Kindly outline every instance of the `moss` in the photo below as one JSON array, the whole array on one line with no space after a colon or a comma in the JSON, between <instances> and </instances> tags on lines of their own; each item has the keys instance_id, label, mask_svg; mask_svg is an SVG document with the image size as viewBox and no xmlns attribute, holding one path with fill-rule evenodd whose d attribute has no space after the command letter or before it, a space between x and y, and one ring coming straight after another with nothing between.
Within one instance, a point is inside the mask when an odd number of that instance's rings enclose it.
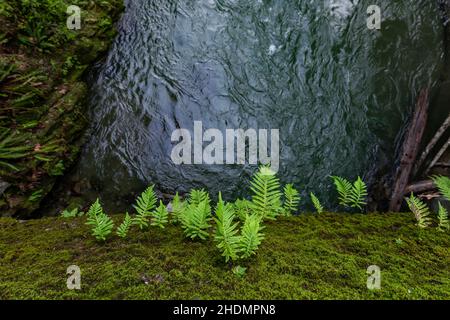
<instances>
[{"instance_id":1,"label":"moss","mask_svg":"<svg viewBox=\"0 0 450 320\"><path fill-rule=\"evenodd\" d=\"M143 232L134 228L126 240L114 236L105 243L98 243L92 238L83 218L68 219L50 218L24 222L6 218L0 219L0 299L232 299L450 299L450 236L433 229L422 230L416 227L411 214L325 214L319 215L306 214L299 217L283 218L267 224L266 237L257 255L239 264L248 268L245 277L240 278L231 273L232 265L224 263L212 240L196 242L185 239L180 226L170 226L163 230L155 227ZM66 288L66 269L71 264L79 265L82 273L82 291L71 291ZM372 292L366 288L368 266L377 264L382 270L382 290ZM117 226L124 216L113 216Z\"/></svg>"},{"instance_id":2,"label":"moss","mask_svg":"<svg viewBox=\"0 0 450 320\"><path fill-rule=\"evenodd\" d=\"M80 139L88 121L85 115L85 100L88 88L81 78L88 67L106 52L116 33L112 20L116 21L123 8L122 0L100 1L68 0L12 0L4 5L0 5L0 24L7 26L5 33L0 31L0 122L0 180L8 183L8 188L0 193L0 216L30 217L39 206L41 201L52 188L58 176L71 166L80 149ZM78 30L69 30L66 26L67 15L66 10L69 5L78 5L82 11L82 28ZM11 157L11 151L18 147L22 148ZM7 145L2 146L2 141L12 137Z\"/></svg>"}]
</instances>

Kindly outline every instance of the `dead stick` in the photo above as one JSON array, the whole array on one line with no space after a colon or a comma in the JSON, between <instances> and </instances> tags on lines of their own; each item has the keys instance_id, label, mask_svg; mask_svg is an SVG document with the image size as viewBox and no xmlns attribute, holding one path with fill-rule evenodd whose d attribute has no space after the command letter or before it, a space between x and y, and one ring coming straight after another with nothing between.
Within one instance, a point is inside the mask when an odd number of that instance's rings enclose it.
<instances>
[{"instance_id":1,"label":"dead stick","mask_svg":"<svg viewBox=\"0 0 450 320\"><path fill-rule=\"evenodd\" d=\"M447 142L444 144L440 150L436 155L428 167L425 173L427 175L429 172L435 165L442 156L446 150L447 150L450 145L450 137Z\"/></svg>"},{"instance_id":2,"label":"dead stick","mask_svg":"<svg viewBox=\"0 0 450 320\"><path fill-rule=\"evenodd\" d=\"M432 139L426 147L421 156L415 165L413 173L413 175L416 175L421 166L430 152L445 132L450 126L450 112L447 118L438 130Z\"/></svg>"},{"instance_id":3,"label":"dead stick","mask_svg":"<svg viewBox=\"0 0 450 320\"><path fill-rule=\"evenodd\" d=\"M436 187L433 181L431 180L423 180L425 181L420 181L413 184L407 186L404 192L404 195L407 195L411 193L420 193L422 192L436 189Z\"/></svg>"},{"instance_id":4,"label":"dead stick","mask_svg":"<svg viewBox=\"0 0 450 320\"><path fill-rule=\"evenodd\" d=\"M412 169L418 153L418 149L423 135L426 123L429 103L429 89L425 88L420 91L411 123L407 131L406 137L402 149L402 154L400 160L400 164L396 171L393 188L389 208L390 212L399 211L403 200L404 192L408 184Z\"/></svg>"}]
</instances>

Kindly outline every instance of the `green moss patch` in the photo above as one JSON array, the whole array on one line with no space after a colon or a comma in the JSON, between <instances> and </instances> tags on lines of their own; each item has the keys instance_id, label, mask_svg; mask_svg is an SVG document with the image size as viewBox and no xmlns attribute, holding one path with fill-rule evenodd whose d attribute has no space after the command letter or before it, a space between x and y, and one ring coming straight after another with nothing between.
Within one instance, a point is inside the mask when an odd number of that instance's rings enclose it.
<instances>
[{"instance_id":1,"label":"green moss patch","mask_svg":"<svg viewBox=\"0 0 450 320\"><path fill-rule=\"evenodd\" d=\"M411 214L342 214L328 213L320 215L307 214L266 223L265 238L256 256L239 264L247 268L246 276L240 278L231 271L233 265L224 263L212 239L202 242L188 241L179 226L170 226L165 229L153 228L143 231L134 228L124 241L116 236L104 243L98 243L92 237L83 217L70 219L55 218L27 221L18 221L6 218L0 219L0 299L450 299L450 238L448 233L439 232L435 229L418 229ZM66 270L71 264L81 267L82 290L69 291L66 286ZM381 290L367 290L367 267L377 264L381 269ZM122 221L123 215L113 216L117 226Z\"/></svg>"}]
</instances>

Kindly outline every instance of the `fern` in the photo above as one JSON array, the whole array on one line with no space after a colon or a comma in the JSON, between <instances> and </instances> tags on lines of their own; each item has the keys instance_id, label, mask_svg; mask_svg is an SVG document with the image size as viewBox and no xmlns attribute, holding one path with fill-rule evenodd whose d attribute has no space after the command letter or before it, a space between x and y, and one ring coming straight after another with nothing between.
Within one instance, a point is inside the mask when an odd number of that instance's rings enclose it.
<instances>
[{"instance_id":1,"label":"fern","mask_svg":"<svg viewBox=\"0 0 450 320\"><path fill-rule=\"evenodd\" d=\"M99 241L105 241L107 237L112 231L114 227L114 224L111 218L104 213L102 208L99 202L98 198L95 203L91 207L88 213L88 218L86 224L92 226L92 235Z\"/></svg>"},{"instance_id":2,"label":"fern","mask_svg":"<svg viewBox=\"0 0 450 320\"><path fill-rule=\"evenodd\" d=\"M99 199L97 197L97 200L91 205L89 210L87 214L88 218L94 217L99 215L104 214L103 211L102 207L101 207Z\"/></svg>"},{"instance_id":3,"label":"fern","mask_svg":"<svg viewBox=\"0 0 450 320\"><path fill-rule=\"evenodd\" d=\"M153 226L157 226L163 229L164 229L164 225L168 223L169 216L168 213L167 209L164 205L162 201L160 199L159 207L153 212L152 213L152 220L151 225Z\"/></svg>"},{"instance_id":4,"label":"fern","mask_svg":"<svg viewBox=\"0 0 450 320\"><path fill-rule=\"evenodd\" d=\"M419 198L415 197L413 193L412 192L410 198L405 198L406 201L410 210L413 212L418 223L418 227L425 228L431 225L430 211L426 204L422 202Z\"/></svg>"},{"instance_id":5,"label":"fern","mask_svg":"<svg viewBox=\"0 0 450 320\"><path fill-rule=\"evenodd\" d=\"M79 213L77 208L74 209L70 211L68 210L67 209L62 212L61 215L64 218L72 218L77 217Z\"/></svg>"},{"instance_id":6,"label":"fern","mask_svg":"<svg viewBox=\"0 0 450 320\"><path fill-rule=\"evenodd\" d=\"M443 176L434 176L432 177L433 181L438 188L441 194L449 201L450 201L450 178Z\"/></svg>"},{"instance_id":7,"label":"fern","mask_svg":"<svg viewBox=\"0 0 450 320\"><path fill-rule=\"evenodd\" d=\"M346 179L338 176L331 176L338 192L339 196L339 204L345 206L349 206L351 201L352 188L353 188L352 184Z\"/></svg>"},{"instance_id":8,"label":"fern","mask_svg":"<svg viewBox=\"0 0 450 320\"><path fill-rule=\"evenodd\" d=\"M177 223L179 222L184 211L186 207L186 202L182 201L179 196L178 192L177 192L171 204L171 211L170 209L171 215L171 222L173 223Z\"/></svg>"},{"instance_id":9,"label":"fern","mask_svg":"<svg viewBox=\"0 0 450 320\"><path fill-rule=\"evenodd\" d=\"M280 184L276 174L268 166L261 166L260 168L254 176L251 182L251 189L253 193L252 202L254 211L264 219L270 219L274 220L280 212L282 210L280 196L281 198Z\"/></svg>"},{"instance_id":10,"label":"fern","mask_svg":"<svg viewBox=\"0 0 450 320\"><path fill-rule=\"evenodd\" d=\"M235 213L239 219L241 221L245 221L246 217L250 214L251 214L251 211L253 203L245 199L237 199L234 204L234 209Z\"/></svg>"},{"instance_id":11,"label":"fern","mask_svg":"<svg viewBox=\"0 0 450 320\"><path fill-rule=\"evenodd\" d=\"M450 230L450 223L448 215L448 211L442 206L440 202L439 201L438 218L439 222L438 229L441 231Z\"/></svg>"},{"instance_id":12,"label":"fern","mask_svg":"<svg viewBox=\"0 0 450 320\"><path fill-rule=\"evenodd\" d=\"M240 258L247 258L256 253L256 251L264 238L264 234L260 232L265 228L261 224L261 218L258 214L248 215L242 228L239 246L239 250L241 254Z\"/></svg>"},{"instance_id":13,"label":"fern","mask_svg":"<svg viewBox=\"0 0 450 320\"><path fill-rule=\"evenodd\" d=\"M298 208L299 203L301 198L300 199L299 193L293 186L292 184L287 184L284 188L284 196L285 200L283 208L284 209L283 211L286 216L291 216Z\"/></svg>"},{"instance_id":14,"label":"fern","mask_svg":"<svg viewBox=\"0 0 450 320\"><path fill-rule=\"evenodd\" d=\"M128 232L130 229L133 222L132 218L129 216L128 211L125 216L124 220L120 226L117 229L116 233L119 237L124 238L127 236Z\"/></svg>"},{"instance_id":15,"label":"fern","mask_svg":"<svg viewBox=\"0 0 450 320\"><path fill-rule=\"evenodd\" d=\"M366 185L359 176L358 176L357 180L353 183L352 190L351 189L350 199L351 207L357 208L362 211L364 205L366 205L366 198L368 194L367 191L367 187Z\"/></svg>"},{"instance_id":16,"label":"fern","mask_svg":"<svg viewBox=\"0 0 450 320\"><path fill-rule=\"evenodd\" d=\"M156 195L154 191L154 186L152 185L145 190L137 199L137 204L133 206L137 213L133 220L133 224L138 225L141 230L148 227L148 218L151 214L152 210L154 209L156 205L157 199Z\"/></svg>"},{"instance_id":17,"label":"fern","mask_svg":"<svg viewBox=\"0 0 450 320\"><path fill-rule=\"evenodd\" d=\"M203 189L197 190L199 189L194 189L189 193L188 202L189 204L198 205L202 202L205 201L209 204L210 202L210 198L208 193Z\"/></svg>"},{"instance_id":18,"label":"fern","mask_svg":"<svg viewBox=\"0 0 450 320\"><path fill-rule=\"evenodd\" d=\"M324 209L318 198L316 197L314 193L311 192L310 195L312 202L318 214L321 214L324 210Z\"/></svg>"},{"instance_id":19,"label":"fern","mask_svg":"<svg viewBox=\"0 0 450 320\"><path fill-rule=\"evenodd\" d=\"M221 193L219 193L219 198L215 212L217 217L214 219L216 223L216 231L215 240L217 244L217 248L221 250L222 254L225 258L225 262L227 262L231 259L232 260L237 260L239 251L240 236L237 235L238 231L237 229L238 223L233 223L235 217L234 213L233 206L229 204L225 204L222 198Z\"/></svg>"},{"instance_id":20,"label":"fern","mask_svg":"<svg viewBox=\"0 0 450 320\"><path fill-rule=\"evenodd\" d=\"M182 228L183 228L186 236L192 239L199 238L205 240L209 235L207 231L210 227L209 222L211 219L211 210L209 204L208 199L205 199L197 205L193 203L189 204L181 217Z\"/></svg>"}]
</instances>

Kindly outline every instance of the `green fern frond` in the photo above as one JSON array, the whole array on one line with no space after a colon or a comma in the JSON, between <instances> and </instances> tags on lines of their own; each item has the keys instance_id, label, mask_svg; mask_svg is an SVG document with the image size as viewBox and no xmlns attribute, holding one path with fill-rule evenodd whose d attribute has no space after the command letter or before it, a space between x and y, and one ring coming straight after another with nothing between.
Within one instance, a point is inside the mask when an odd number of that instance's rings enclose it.
<instances>
[{"instance_id":1,"label":"green fern frond","mask_svg":"<svg viewBox=\"0 0 450 320\"><path fill-rule=\"evenodd\" d=\"M189 193L188 202L189 204L198 205L202 202L206 201L209 205L210 201L210 198L208 193L203 189L197 190L199 189L194 189Z\"/></svg>"},{"instance_id":2,"label":"green fern frond","mask_svg":"<svg viewBox=\"0 0 450 320\"><path fill-rule=\"evenodd\" d=\"M434 176L432 177L433 181L438 188L441 194L449 201L450 201L450 179L449 177L441 176Z\"/></svg>"},{"instance_id":3,"label":"green fern frond","mask_svg":"<svg viewBox=\"0 0 450 320\"><path fill-rule=\"evenodd\" d=\"M156 210L152 212L152 220L151 225L153 226L157 226L163 229L166 228L163 226L168 223L169 215L167 209L164 205L162 201L160 200L159 206Z\"/></svg>"},{"instance_id":4,"label":"green fern frond","mask_svg":"<svg viewBox=\"0 0 450 320\"><path fill-rule=\"evenodd\" d=\"M64 218L72 218L77 217L79 213L77 208L76 208L72 210L67 210L67 209L62 212L61 215Z\"/></svg>"},{"instance_id":5,"label":"green fern frond","mask_svg":"<svg viewBox=\"0 0 450 320\"><path fill-rule=\"evenodd\" d=\"M150 186L138 197L136 205L133 206L137 213L133 220L133 224L138 225L141 230L148 227L148 219L151 215L152 210L154 209L156 205L157 199L156 195L154 191L154 185Z\"/></svg>"},{"instance_id":6,"label":"green fern frond","mask_svg":"<svg viewBox=\"0 0 450 320\"><path fill-rule=\"evenodd\" d=\"M251 212L253 204L252 202L245 199L237 199L234 204L234 209L235 213L239 219L241 221L245 221L246 218Z\"/></svg>"},{"instance_id":7,"label":"green fern frond","mask_svg":"<svg viewBox=\"0 0 450 320\"><path fill-rule=\"evenodd\" d=\"M424 228L429 227L431 224L430 211L426 204L419 199L420 198L415 197L413 193L412 192L410 198L405 198L406 201L410 210L414 213L416 219L419 227Z\"/></svg>"},{"instance_id":8,"label":"green fern frond","mask_svg":"<svg viewBox=\"0 0 450 320\"><path fill-rule=\"evenodd\" d=\"M350 204L353 186L352 185L347 179L337 176L331 176L338 192L339 196L339 204L345 206L349 206Z\"/></svg>"},{"instance_id":9,"label":"green fern frond","mask_svg":"<svg viewBox=\"0 0 450 320\"><path fill-rule=\"evenodd\" d=\"M95 203L91 207L88 213L88 218L86 224L92 226L92 235L99 241L105 241L107 237L112 231L114 227L114 224L111 218L104 213L102 208L99 202L98 198Z\"/></svg>"},{"instance_id":10,"label":"green fern frond","mask_svg":"<svg viewBox=\"0 0 450 320\"><path fill-rule=\"evenodd\" d=\"M448 212L442 205L439 201L438 218L439 221L438 228L441 232L442 231L450 230L450 223L449 219Z\"/></svg>"},{"instance_id":11,"label":"green fern frond","mask_svg":"<svg viewBox=\"0 0 450 320\"><path fill-rule=\"evenodd\" d=\"M357 180L353 183L352 190L351 189L350 199L351 207L357 208L362 211L364 205L366 205L366 198L368 194L367 191L367 187L366 185L359 176L358 176Z\"/></svg>"},{"instance_id":12,"label":"green fern frond","mask_svg":"<svg viewBox=\"0 0 450 320\"><path fill-rule=\"evenodd\" d=\"M320 201L315 195L312 191L310 194L310 195L312 202L318 214L320 214L325 210L320 202Z\"/></svg>"},{"instance_id":13,"label":"green fern frond","mask_svg":"<svg viewBox=\"0 0 450 320\"><path fill-rule=\"evenodd\" d=\"M283 211L286 216L290 216L295 212L297 211L298 207L301 197L299 196L299 192L294 188L292 184L287 184L284 188L284 195L285 203L284 201Z\"/></svg>"},{"instance_id":14,"label":"green fern frond","mask_svg":"<svg viewBox=\"0 0 450 320\"><path fill-rule=\"evenodd\" d=\"M238 231L237 229L238 223L233 223L235 216L233 206L229 204L225 204L222 198L221 192L219 194L219 198L215 212L217 217L213 219L216 223L216 228L215 241L217 244L217 248L221 250L222 254L225 258L225 262L227 262L231 259L232 260L237 260L239 251L240 236L237 235Z\"/></svg>"},{"instance_id":15,"label":"green fern frond","mask_svg":"<svg viewBox=\"0 0 450 320\"><path fill-rule=\"evenodd\" d=\"M183 213L181 217L182 228L183 228L186 236L192 239L199 238L204 241L209 235L207 231L210 227L209 221L211 220L211 211L209 203L207 199L205 199L197 205L193 203L188 205L186 209Z\"/></svg>"},{"instance_id":16,"label":"green fern frond","mask_svg":"<svg viewBox=\"0 0 450 320\"><path fill-rule=\"evenodd\" d=\"M88 218L89 220L89 218L97 216L103 214L103 210L99 200L98 197L95 202L91 205L89 210L87 214Z\"/></svg>"},{"instance_id":17,"label":"green fern frond","mask_svg":"<svg viewBox=\"0 0 450 320\"><path fill-rule=\"evenodd\" d=\"M275 220L277 216L282 210L281 203L280 183L275 173L268 166L261 166L260 168L253 177L250 188L253 193L252 200L253 206L253 210L264 219L268 219Z\"/></svg>"},{"instance_id":18,"label":"green fern frond","mask_svg":"<svg viewBox=\"0 0 450 320\"><path fill-rule=\"evenodd\" d=\"M244 259L249 257L255 254L259 246L264 238L264 234L261 232L264 228L261 224L261 217L256 214L252 214L247 217L242 228L241 233L239 245L239 250L241 253L240 257Z\"/></svg>"},{"instance_id":19,"label":"green fern frond","mask_svg":"<svg viewBox=\"0 0 450 320\"><path fill-rule=\"evenodd\" d=\"M179 195L178 192L177 192L171 203L171 222L173 223L177 223L181 220L181 216L186 208L186 202L181 200Z\"/></svg>"},{"instance_id":20,"label":"green fern frond","mask_svg":"<svg viewBox=\"0 0 450 320\"><path fill-rule=\"evenodd\" d=\"M124 238L126 237L132 225L133 221L132 219L127 212L125 216L124 220L122 223L117 229L116 233L119 237Z\"/></svg>"}]
</instances>

